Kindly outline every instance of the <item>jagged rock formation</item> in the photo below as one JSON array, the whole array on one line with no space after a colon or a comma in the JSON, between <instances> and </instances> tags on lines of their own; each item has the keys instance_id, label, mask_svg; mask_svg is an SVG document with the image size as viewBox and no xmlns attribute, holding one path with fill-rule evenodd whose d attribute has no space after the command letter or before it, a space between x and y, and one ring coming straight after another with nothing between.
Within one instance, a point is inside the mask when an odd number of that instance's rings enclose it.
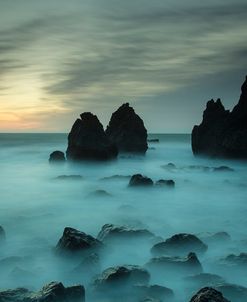
<instances>
[{"instance_id":1,"label":"jagged rock formation","mask_svg":"<svg viewBox=\"0 0 247 302\"><path fill-rule=\"evenodd\" d=\"M96 116L89 112L85 112L80 115L81 119L77 119L72 127L71 131L68 137L68 147L66 153L68 159L75 160L106 160L116 158L118 154L118 151L116 145L110 141L105 133L102 125Z\"/></svg>"},{"instance_id":2,"label":"jagged rock formation","mask_svg":"<svg viewBox=\"0 0 247 302\"><path fill-rule=\"evenodd\" d=\"M52 163L61 163L65 162L65 156L63 152L61 151L57 151L59 150L52 152L50 155L49 162Z\"/></svg>"},{"instance_id":3,"label":"jagged rock formation","mask_svg":"<svg viewBox=\"0 0 247 302\"><path fill-rule=\"evenodd\" d=\"M85 302L85 290L83 286L79 285L65 288L62 283L52 282L47 285L43 287L40 291L36 292L29 291L28 289L23 288L19 288L11 290L0 291L0 301L3 302L7 301L12 302L52 302L50 301L57 302Z\"/></svg>"},{"instance_id":4,"label":"jagged rock formation","mask_svg":"<svg viewBox=\"0 0 247 302\"><path fill-rule=\"evenodd\" d=\"M230 301L224 298L222 294L218 291L214 289L209 287L206 287L202 289L195 295L194 295L190 301L191 302L230 302Z\"/></svg>"},{"instance_id":5,"label":"jagged rock formation","mask_svg":"<svg viewBox=\"0 0 247 302\"><path fill-rule=\"evenodd\" d=\"M116 144L120 152L127 152L144 153L148 150L147 139L147 131L144 125L143 121L135 112L133 108L129 106L129 103L124 103L118 110L112 114L111 119L108 126L106 130L106 134L112 142Z\"/></svg>"},{"instance_id":6,"label":"jagged rock formation","mask_svg":"<svg viewBox=\"0 0 247 302\"><path fill-rule=\"evenodd\" d=\"M239 158L247 158L247 77L241 88L241 95L238 104L234 107L232 111L227 110L226 111L219 98L216 102L213 100L208 101L206 109L203 114L203 122L198 126L194 126L192 133L192 149L194 154L203 154L211 156Z\"/></svg>"}]
</instances>

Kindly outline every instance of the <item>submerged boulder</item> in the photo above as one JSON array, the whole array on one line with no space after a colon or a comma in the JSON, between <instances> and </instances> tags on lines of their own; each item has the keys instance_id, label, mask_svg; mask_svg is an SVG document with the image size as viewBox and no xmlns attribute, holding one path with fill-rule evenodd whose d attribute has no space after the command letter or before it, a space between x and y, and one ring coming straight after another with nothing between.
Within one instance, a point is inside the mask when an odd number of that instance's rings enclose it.
<instances>
[{"instance_id":1,"label":"submerged boulder","mask_svg":"<svg viewBox=\"0 0 247 302\"><path fill-rule=\"evenodd\" d=\"M155 182L155 186L162 187L175 187L175 181L171 179L166 180L162 179L159 180Z\"/></svg>"},{"instance_id":2,"label":"submerged boulder","mask_svg":"<svg viewBox=\"0 0 247 302\"><path fill-rule=\"evenodd\" d=\"M182 257L177 257L165 256L152 258L146 265L147 268L155 272L166 273L166 274L169 272L170 277L174 275L174 276L189 275L202 273L203 269L202 270L202 266L195 253L190 253L186 256L188 257L180 258Z\"/></svg>"},{"instance_id":3,"label":"submerged boulder","mask_svg":"<svg viewBox=\"0 0 247 302\"><path fill-rule=\"evenodd\" d=\"M200 253L204 253L207 249L207 245L202 242L199 238L192 234L182 233L173 236L162 242L156 244L152 247L151 252L155 255L176 255L174 256L182 255L186 255L190 252L194 252L200 254Z\"/></svg>"},{"instance_id":4,"label":"submerged boulder","mask_svg":"<svg viewBox=\"0 0 247 302\"><path fill-rule=\"evenodd\" d=\"M6 237L5 231L3 227L1 225L0 228L0 242L5 241Z\"/></svg>"},{"instance_id":5,"label":"submerged boulder","mask_svg":"<svg viewBox=\"0 0 247 302\"><path fill-rule=\"evenodd\" d=\"M207 104L206 110L204 111L202 123L198 126L194 126L192 133L192 149L194 154L203 154L211 156L239 158L247 158L247 122L246 124L247 116L247 77L241 88L241 95L238 104L234 107L232 111L227 110L226 111L219 98L216 102L214 100L210 100Z\"/></svg>"},{"instance_id":6,"label":"submerged boulder","mask_svg":"<svg viewBox=\"0 0 247 302\"><path fill-rule=\"evenodd\" d=\"M55 151L50 154L49 162L52 163L64 163L66 161L64 153L61 151Z\"/></svg>"},{"instance_id":7,"label":"submerged boulder","mask_svg":"<svg viewBox=\"0 0 247 302\"><path fill-rule=\"evenodd\" d=\"M114 241L124 239L146 239L154 237L154 234L149 231L145 229L138 229L132 228L125 226L119 226L111 224L105 224L102 228L97 237L97 239L103 242Z\"/></svg>"},{"instance_id":8,"label":"submerged boulder","mask_svg":"<svg viewBox=\"0 0 247 302\"><path fill-rule=\"evenodd\" d=\"M136 187L149 186L153 186L153 182L152 179L147 177L140 174L136 174L132 176L129 182L129 186L132 187Z\"/></svg>"},{"instance_id":9,"label":"submerged boulder","mask_svg":"<svg viewBox=\"0 0 247 302\"><path fill-rule=\"evenodd\" d=\"M143 121L135 112L133 108L129 106L129 103L124 103L118 110L112 114L111 119L108 126L107 125L106 134L112 143L116 144L120 152L127 152L144 153L148 150L147 139L147 131L144 125Z\"/></svg>"},{"instance_id":10,"label":"submerged boulder","mask_svg":"<svg viewBox=\"0 0 247 302\"><path fill-rule=\"evenodd\" d=\"M209 287L204 287L206 288L201 289L198 293L191 298L190 302L230 302L230 301L223 297L222 293L214 289Z\"/></svg>"},{"instance_id":11,"label":"submerged boulder","mask_svg":"<svg viewBox=\"0 0 247 302\"><path fill-rule=\"evenodd\" d=\"M85 302L85 291L84 287L80 285L68 287L66 289L62 283L56 282L51 282L42 288L40 291L36 292L29 291L28 289L22 288L14 289L12 290L0 291L0 301L3 302L42 302Z\"/></svg>"},{"instance_id":12,"label":"submerged boulder","mask_svg":"<svg viewBox=\"0 0 247 302\"><path fill-rule=\"evenodd\" d=\"M68 137L68 147L66 153L68 159L75 160L106 160L116 158L118 154L118 150L115 143L110 141L105 133L102 125L96 116L89 112L85 112L80 115L81 119L77 119L72 127L71 131Z\"/></svg>"},{"instance_id":13,"label":"submerged boulder","mask_svg":"<svg viewBox=\"0 0 247 302\"><path fill-rule=\"evenodd\" d=\"M98 240L92 236L85 233L69 227L66 227L64 230L63 235L57 244L56 248L56 252L60 253L77 252L81 253L90 250L90 252L93 252L91 251L99 248L102 247L102 243Z\"/></svg>"}]
</instances>

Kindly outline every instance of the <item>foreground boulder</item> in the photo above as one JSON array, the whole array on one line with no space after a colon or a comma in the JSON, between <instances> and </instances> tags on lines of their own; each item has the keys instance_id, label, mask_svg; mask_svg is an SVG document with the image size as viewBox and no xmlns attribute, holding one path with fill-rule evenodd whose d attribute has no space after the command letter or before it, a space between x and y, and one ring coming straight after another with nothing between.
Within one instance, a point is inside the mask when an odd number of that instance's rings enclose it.
<instances>
[{"instance_id":1,"label":"foreground boulder","mask_svg":"<svg viewBox=\"0 0 247 302\"><path fill-rule=\"evenodd\" d=\"M192 234L181 233L173 236L162 242L156 244L152 247L151 252L155 255L173 255L177 256L182 255L182 256L186 255L190 252L194 252L199 254L204 253L207 249L207 245L202 242L199 238Z\"/></svg>"},{"instance_id":2,"label":"foreground boulder","mask_svg":"<svg viewBox=\"0 0 247 302\"><path fill-rule=\"evenodd\" d=\"M194 295L190 301L191 302L230 302L230 301L223 297L222 293L214 289L209 287L206 287L202 289L195 295Z\"/></svg>"},{"instance_id":3,"label":"foreground boulder","mask_svg":"<svg viewBox=\"0 0 247 302\"><path fill-rule=\"evenodd\" d=\"M234 107L232 111L227 110L226 111L219 98L217 101L211 100L207 103L207 107L203 114L203 122L198 126L194 126L192 133L192 149L194 154L205 154L210 156L240 158L247 158L247 125L246 121L247 117L247 77L241 88L241 95L238 104Z\"/></svg>"},{"instance_id":4,"label":"foreground boulder","mask_svg":"<svg viewBox=\"0 0 247 302\"><path fill-rule=\"evenodd\" d=\"M55 151L50 154L49 162L52 163L64 163L66 161L64 153L61 151Z\"/></svg>"},{"instance_id":5,"label":"foreground boulder","mask_svg":"<svg viewBox=\"0 0 247 302\"><path fill-rule=\"evenodd\" d=\"M147 186L153 186L153 182L152 179L147 177L140 174L136 174L132 176L129 182L129 186L132 187L138 187L142 186L140 187Z\"/></svg>"},{"instance_id":6,"label":"foreground boulder","mask_svg":"<svg viewBox=\"0 0 247 302\"><path fill-rule=\"evenodd\" d=\"M124 103L118 110L112 114L111 119L108 126L106 130L106 134L112 143L116 144L120 152L127 152L144 153L148 150L147 139L147 131L144 125L143 121L135 112L133 108L129 106L129 103Z\"/></svg>"},{"instance_id":7,"label":"foreground boulder","mask_svg":"<svg viewBox=\"0 0 247 302\"><path fill-rule=\"evenodd\" d=\"M71 252L78 253L82 253L88 251L93 252L91 251L96 250L102 247L102 243L98 240L92 236L85 233L69 227L66 227L64 230L63 235L60 239L58 243L57 242L56 251L58 253L67 253Z\"/></svg>"},{"instance_id":8,"label":"foreground boulder","mask_svg":"<svg viewBox=\"0 0 247 302\"><path fill-rule=\"evenodd\" d=\"M74 124L68 137L68 147L66 153L68 159L75 160L106 160L116 158L118 154L118 150L115 144L109 140L105 133L102 125L99 121L96 115L89 112L85 112L80 115L81 119L77 119Z\"/></svg>"},{"instance_id":9,"label":"foreground boulder","mask_svg":"<svg viewBox=\"0 0 247 302\"><path fill-rule=\"evenodd\" d=\"M97 239L103 242L116 241L123 239L146 239L153 238L154 234L149 231L145 229L136 229L125 226L119 226L111 224L105 224L102 228L97 237Z\"/></svg>"},{"instance_id":10,"label":"foreground boulder","mask_svg":"<svg viewBox=\"0 0 247 302\"><path fill-rule=\"evenodd\" d=\"M45 286L38 292L32 292L24 288L20 288L12 290L0 291L0 301L3 302L61 302L85 302L85 290L83 286L79 285L65 288L63 284L56 282L52 282Z\"/></svg>"}]
</instances>

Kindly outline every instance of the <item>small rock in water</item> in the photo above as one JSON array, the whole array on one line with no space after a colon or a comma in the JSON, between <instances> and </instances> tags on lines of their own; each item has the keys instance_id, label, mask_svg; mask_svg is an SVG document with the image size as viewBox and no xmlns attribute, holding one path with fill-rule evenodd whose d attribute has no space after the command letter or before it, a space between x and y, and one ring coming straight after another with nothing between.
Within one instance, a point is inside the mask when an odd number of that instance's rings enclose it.
<instances>
[{"instance_id":1,"label":"small rock in water","mask_svg":"<svg viewBox=\"0 0 247 302\"><path fill-rule=\"evenodd\" d=\"M55 151L50 154L49 162L52 163L64 163L66 161L64 153L61 151Z\"/></svg>"},{"instance_id":2,"label":"small rock in water","mask_svg":"<svg viewBox=\"0 0 247 302\"><path fill-rule=\"evenodd\" d=\"M1 225L0 228L0 242L2 242L6 240L6 234L4 229Z\"/></svg>"},{"instance_id":3,"label":"small rock in water","mask_svg":"<svg viewBox=\"0 0 247 302\"><path fill-rule=\"evenodd\" d=\"M36 292L29 291L28 289L22 288L13 289L4 291L0 291L0 301L7 302L7 301L12 302L70 302L85 302L85 288L81 285L72 286L66 288L62 283L56 282L51 282L43 287L40 291Z\"/></svg>"},{"instance_id":4,"label":"small rock in water","mask_svg":"<svg viewBox=\"0 0 247 302\"><path fill-rule=\"evenodd\" d=\"M81 180L84 178L80 175L62 175L58 176L54 179L59 180L73 180L71 181L77 180Z\"/></svg>"},{"instance_id":5,"label":"small rock in water","mask_svg":"<svg viewBox=\"0 0 247 302\"><path fill-rule=\"evenodd\" d=\"M102 189L98 189L100 190L96 190L90 193L90 195L89 193L87 197L99 198L106 197L112 197L112 195L106 191Z\"/></svg>"},{"instance_id":6,"label":"small rock in water","mask_svg":"<svg viewBox=\"0 0 247 302\"><path fill-rule=\"evenodd\" d=\"M223 297L222 293L214 289L209 287L205 287L198 291L198 293L191 298L190 302L230 302L230 301Z\"/></svg>"},{"instance_id":7,"label":"small rock in water","mask_svg":"<svg viewBox=\"0 0 247 302\"><path fill-rule=\"evenodd\" d=\"M99 180L122 180L129 179L132 177L129 175L111 175L113 176L104 177Z\"/></svg>"},{"instance_id":8,"label":"small rock in water","mask_svg":"<svg viewBox=\"0 0 247 302\"><path fill-rule=\"evenodd\" d=\"M155 182L155 186L162 187L175 187L175 181L173 180L167 180L161 179Z\"/></svg>"},{"instance_id":9,"label":"small rock in water","mask_svg":"<svg viewBox=\"0 0 247 302\"><path fill-rule=\"evenodd\" d=\"M140 174L136 174L132 176L129 182L129 186L132 187L140 187L138 186L142 187L146 186L148 187L153 186L153 182L152 179L145 176L143 176Z\"/></svg>"},{"instance_id":10,"label":"small rock in water","mask_svg":"<svg viewBox=\"0 0 247 302\"><path fill-rule=\"evenodd\" d=\"M61 253L76 252L78 253L88 251L96 250L101 247L102 247L102 243L98 240L92 236L85 233L69 227L66 227L64 230L63 235L57 244L56 248L56 252Z\"/></svg>"},{"instance_id":11,"label":"small rock in water","mask_svg":"<svg viewBox=\"0 0 247 302\"><path fill-rule=\"evenodd\" d=\"M156 244L152 247L151 252L155 255L166 255L183 256L188 254L189 252L202 253L206 252L207 248L207 245L202 242L199 238L192 234L181 233L173 236L162 242Z\"/></svg>"},{"instance_id":12,"label":"small rock in water","mask_svg":"<svg viewBox=\"0 0 247 302\"><path fill-rule=\"evenodd\" d=\"M232 172L235 170L227 166L220 166L218 167L213 168L213 171L218 172Z\"/></svg>"}]
</instances>

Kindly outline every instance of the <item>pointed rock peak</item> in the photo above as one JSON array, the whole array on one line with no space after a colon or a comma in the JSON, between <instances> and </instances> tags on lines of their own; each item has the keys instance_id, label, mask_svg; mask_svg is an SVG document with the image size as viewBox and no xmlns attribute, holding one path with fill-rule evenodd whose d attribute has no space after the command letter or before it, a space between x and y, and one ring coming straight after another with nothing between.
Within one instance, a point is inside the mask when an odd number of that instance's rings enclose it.
<instances>
[{"instance_id":1,"label":"pointed rock peak","mask_svg":"<svg viewBox=\"0 0 247 302\"><path fill-rule=\"evenodd\" d=\"M244 82L241 87L241 90L242 94L247 95L247 75L246 78Z\"/></svg>"},{"instance_id":2,"label":"pointed rock peak","mask_svg":"<svg viewBox=\"0 0 247 302\"><path fill-rule=\"evenodd\" d=\"M90 112L85 112L80 114L81 120L88 120L86 121L93 120L97 120L99 121L96 115L95 115Z\"/></svg>"}]
</instances>

